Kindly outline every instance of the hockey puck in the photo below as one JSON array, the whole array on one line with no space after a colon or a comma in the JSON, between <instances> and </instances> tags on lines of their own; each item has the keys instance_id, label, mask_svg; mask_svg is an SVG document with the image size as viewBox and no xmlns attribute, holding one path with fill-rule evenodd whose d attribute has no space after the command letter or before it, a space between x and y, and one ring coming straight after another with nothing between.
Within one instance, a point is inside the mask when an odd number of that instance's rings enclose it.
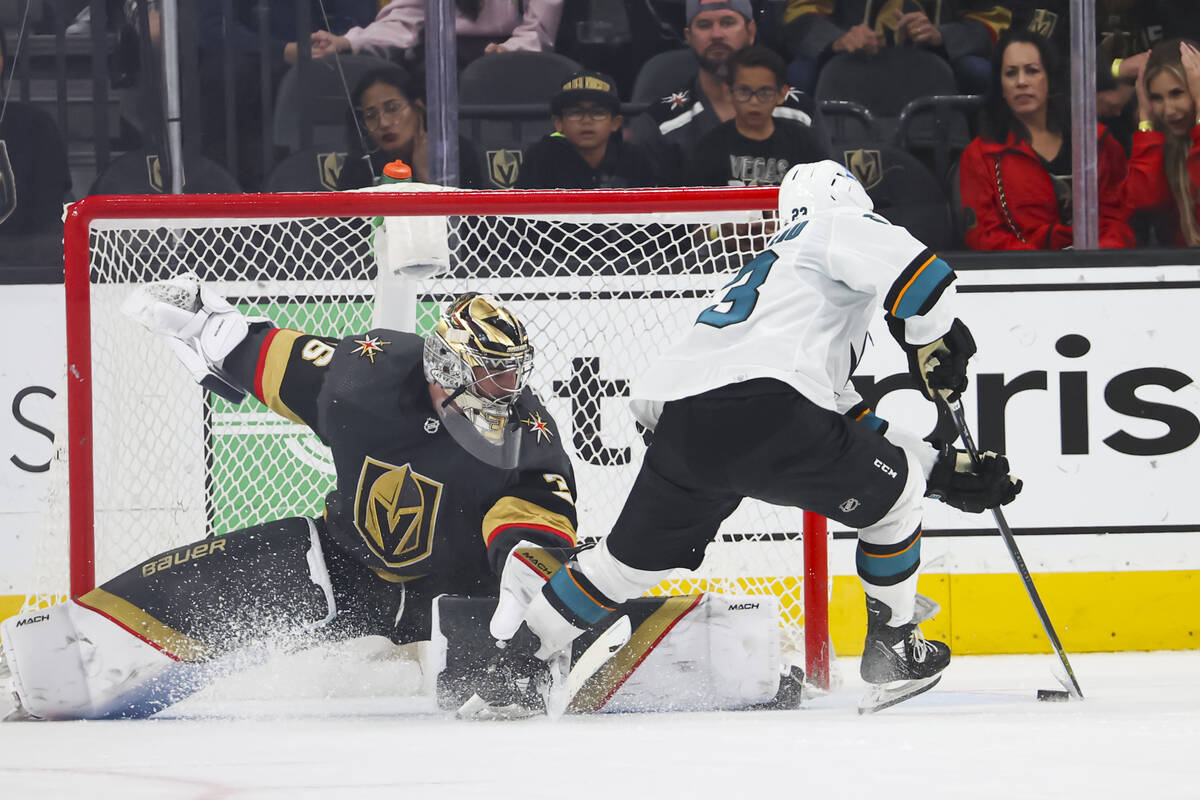
<instances>
[{"instance_id":1,"label":"hockey puck","mask_svg":"<svg viewBox=\"0 0 1200 800\"><path fill-rule=\"evenodd\" d=\"M1037 700L1051 702L1064 702L1069 700L1070 695L1068 691L1062 690L1046 690L1042 689L1037 691Z\"/></svg>"}]
</instances>

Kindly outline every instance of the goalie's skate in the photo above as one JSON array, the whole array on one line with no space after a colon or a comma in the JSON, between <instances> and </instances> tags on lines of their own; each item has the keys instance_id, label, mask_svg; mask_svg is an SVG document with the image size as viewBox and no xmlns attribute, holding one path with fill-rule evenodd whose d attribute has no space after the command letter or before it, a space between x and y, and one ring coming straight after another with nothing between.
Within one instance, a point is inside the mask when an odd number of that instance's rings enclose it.
<instances>
[{"instance_id":1,"label":"goalie's skate","mask_svg":"<svg viewBox=\"0 0 1200 800\"><path fill-rule=\"evenodd\" d=\"M31 720L35 718L26 711L17 694L12 688L12 673L8 666L4 650L0 646L0 715L0 722L7 722Z\"/></svg>"},{"instance_id":2,"label":"goalie's skate","mask_svg":"<svg viewBox=\"0 0 1200 800\"><path fill-rule=\"evenodd\" d=\"M507 642L497 642L498 651L479 678L475 692L455 713L459 718L479 720L518 719L554 713L561 714L566 705L567 677L570 666L570 653L565 649L545 662L534 655L538 645L537 638L523 624L515 636Z\"/></svg>"},{"instance_id":3,"label":"goalie's skate","mask_svg":"<svg viewBox=\"0 0 1200 800\"><path fill-rule=\"evenodd\" d=\"M871 686L859 702L859 714L873 713L895 705L933 688L938 682L950 659L950 648L942 642L925 640L918 627L918 622L923 620L922 609L918 606L918 619L905 625L893 627L886 624L892 612L883 604L868 597L868 631L860 667L860 675Z\"/></svg>"}]
</instances>

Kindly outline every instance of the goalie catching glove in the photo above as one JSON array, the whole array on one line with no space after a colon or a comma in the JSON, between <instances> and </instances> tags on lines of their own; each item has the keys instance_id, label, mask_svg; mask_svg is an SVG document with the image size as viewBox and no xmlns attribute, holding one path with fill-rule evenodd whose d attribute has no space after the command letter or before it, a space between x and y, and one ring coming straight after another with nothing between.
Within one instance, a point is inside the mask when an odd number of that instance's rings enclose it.
<instances>
[{"instance_id":1,"label":"goalie catching glove","mask_svg":"<svg viewBox=\"0 0 1200 800\"><path fill-rule=\"evenodd\" d=\"M199 385L234 403L239 403L244 399L246 387L241 387L223 369L223 361L246 337L252 324L275 327L270 320L260 317L246 317L227 301L204 286L194 274L189 273L166 280L149 283L136 289L122 306L123 313L139 322L152 332L166 335L173 351L189 370Z\"/></svg>"},{"instance_id":2,"label":"goalie catching glove","mask_svg":"<svg viewBox=\"0 0 1200 800\"><path fill-rule=\"evenodd\" d=\"M968 385L967 366L969 360L976 352L976 344L968 328L959 319L955 319L948 332L935 341L922 345L906 345L910 371L917 383L928 399L936 401L939 397L948 403L957 402Z\"/></svg>"},{"instance_id":3,"label":"goalie catching glove","mask_svg":"<svg viewBox=\"0 0 1200 800\"><path fill-rule=\"evenodd\" d=\"M978 513L1010 503L1022 489L1023 482L1010 475L1008 462L1005 456L989 451L980 453L980 462L978 466L973 464L970 455L945 444L940 449L940 453L927 480L926 496L939 500L958 509L972 513Z\"/></svg>"}]
</instances>

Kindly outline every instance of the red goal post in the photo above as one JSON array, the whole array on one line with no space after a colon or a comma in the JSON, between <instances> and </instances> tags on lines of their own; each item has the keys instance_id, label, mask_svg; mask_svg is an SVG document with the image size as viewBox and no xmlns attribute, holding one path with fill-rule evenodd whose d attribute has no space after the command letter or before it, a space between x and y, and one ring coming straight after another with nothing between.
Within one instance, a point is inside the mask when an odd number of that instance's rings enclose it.
<instances>
[{"instance_id":1,"label":"red goal post","mask_svg":"<svg viewBox=\"0 0 1200 800\"><path fill-rule=\"evenodd\" d=\"M757 253L774 224L775 187L569 191L380 191L325 193L89 197L69 207L64 231L68 402L69 592L78 596L142 557L198 538L294 513L316 513L331 469L305 433L271 418L252 399L235 408L204 395L160 343L118 312L120 302L136 284L194 270L237 304L285 325L335 337L363 331L400 297L406 326L425 331L446 299L468 289L497 294L526 320L538 352L533 384L556 418L578 474L581 536L596 537L606 533L636 472L644 445L623 400L628 385L660 347L689 321L696 301ZM829 685L828 582L824 519L748 500L725 524L702 569L660 586L658 592L709 590L777 597L786 642L801 653L810 681ZM430 268L394 267L399 252L430 236L443 238Z\"/></svg>"}]
</instances>

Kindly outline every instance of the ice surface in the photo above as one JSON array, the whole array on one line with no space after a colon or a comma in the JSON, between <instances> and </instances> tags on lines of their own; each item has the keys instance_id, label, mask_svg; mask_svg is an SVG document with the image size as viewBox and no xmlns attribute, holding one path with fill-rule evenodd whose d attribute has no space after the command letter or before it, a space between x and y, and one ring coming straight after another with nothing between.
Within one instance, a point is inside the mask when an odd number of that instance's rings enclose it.
<instances>
[{"instance_id":1,"label":"ice surface","mask_svg":"<svg viewBox=\"0 0 1200 800\"><path fill-rule=\"evenodd\" d=\"M175 709L171 718L136 721L0 724L0 798L169 798L180 800L226 798L552 798L556 800L648 798L958 798L1194 798L1200 796L1200 771L1194 753L1200 730L1200 650L1177 653L1075 654L1070 658L1087 700L1055 704L1035 701L1037 688L1056 688L1051 656L956 657L939 687L911 701L866 718L855 713L861 685L853 659L843 659L846 687L797 711L569 716L559 721L461 722L433 712L424 700L386 695L390 686L409 691L421 681L414 663L367 657L311 656L251 675L246 685L200 695Z\"/></svg>"}]
</instances>

